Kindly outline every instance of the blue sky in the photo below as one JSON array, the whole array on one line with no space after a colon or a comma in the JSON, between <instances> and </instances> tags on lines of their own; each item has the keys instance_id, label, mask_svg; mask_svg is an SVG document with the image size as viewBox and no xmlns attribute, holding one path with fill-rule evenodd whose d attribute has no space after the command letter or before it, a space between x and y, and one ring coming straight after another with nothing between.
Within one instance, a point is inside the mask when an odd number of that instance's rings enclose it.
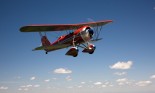
<instances>
[{"instance_id":1,"label":"blue sky","mask_svg":"<svg viewBox=\"0 0 155 93\"><path fill-rule=\"evenodd\" d=\"M104 93L102 92L109 93L154 93L155 91L155 52L155 0L75 0L35 0L16 0L12 1L8 0L0 0L0 40L1 44L0 49L0 93L48 93ZM70 48L48 53L50 54L45 55L44 51L30 51L41 44L38 33L21 33L18 29L22 26L32 24L66 24L88 22L88 17L96 21L110 19L114 22L104 26L100 36L104 39L95 43L97 49L93 55L85 54L81 53L82 49L81 48L79 54L76 58L65 56L65 54ZM48 37L52 43L56 38L54 33L48 33Z\"/></svg>"}]
</instances>

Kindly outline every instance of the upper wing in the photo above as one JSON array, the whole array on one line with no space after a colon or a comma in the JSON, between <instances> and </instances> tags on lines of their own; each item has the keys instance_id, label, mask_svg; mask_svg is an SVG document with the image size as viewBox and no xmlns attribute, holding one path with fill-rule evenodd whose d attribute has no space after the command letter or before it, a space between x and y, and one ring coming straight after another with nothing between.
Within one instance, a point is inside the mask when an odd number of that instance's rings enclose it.
<instances>
[{"instance_id":1,"label":"upper wing","mask_svg":"<svg viewBox=\"0 0 155 93\"><path fill-rule=\"evenodd\" d=\"M92 27L105 25L106 24L112 22L112 20L105 20L103 21L91 22L76 24L59 24L57 25L53 24L55 25L50 24L46 25L34 25L24 26L20 28L20 31L23 32L38 32L53 31L58 31L69 30L73 30L79 28L83 26L86 26L87 25Z\"/></svg>"}]
</instances>

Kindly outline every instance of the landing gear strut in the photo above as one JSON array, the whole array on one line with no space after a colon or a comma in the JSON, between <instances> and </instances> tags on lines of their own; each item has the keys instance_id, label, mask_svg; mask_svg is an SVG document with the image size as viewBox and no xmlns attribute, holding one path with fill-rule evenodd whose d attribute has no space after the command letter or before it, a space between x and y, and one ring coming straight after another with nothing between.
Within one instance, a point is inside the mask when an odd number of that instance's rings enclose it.
<instances>
[{"instance_id":1,"label":"landing gear strut","mask_svg":"<svg viewBox=\"0 0 155 93\"><path fill-rule=\"evenodd\" d=\"M67 55L75 57L79 56L78 55L78 51L79 51L75 44L76 41L73 39L75 39L75 35L74 34L72 43L73 47L72 46L66 54Z\"/></svg>"}]
</instances>

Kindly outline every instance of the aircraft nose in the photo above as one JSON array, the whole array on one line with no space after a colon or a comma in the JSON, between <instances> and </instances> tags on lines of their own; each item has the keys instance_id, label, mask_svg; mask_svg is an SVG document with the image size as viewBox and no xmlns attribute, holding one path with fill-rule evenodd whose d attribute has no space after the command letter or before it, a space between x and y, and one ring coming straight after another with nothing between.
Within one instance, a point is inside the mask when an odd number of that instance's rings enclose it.
<instances>
[{"instance_id":1,"label":"aircraft nose","mask_svg":"<svg viewBox=\"0 0 155 93\"><path fill-rule=\"evenodd\" d=\"M92 37L94 33L95 32L91 29L89 29L89 34L91 39Z\"/></svg>"}]
</instances>

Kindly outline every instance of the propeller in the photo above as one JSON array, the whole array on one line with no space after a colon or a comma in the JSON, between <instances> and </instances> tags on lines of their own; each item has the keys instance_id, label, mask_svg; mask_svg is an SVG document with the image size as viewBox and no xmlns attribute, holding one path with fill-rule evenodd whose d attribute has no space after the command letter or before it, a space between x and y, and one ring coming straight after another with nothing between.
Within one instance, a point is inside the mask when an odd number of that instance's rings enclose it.
<instances>
[{"instance_id":1,"label":"propeller","mask_svg":"<svg viewBox=\"0 0 155 93\"><path fill-rule=\"evenodd\" d=\"M92 41L97 41L102 39L103 38L99 38L100 32L102 28L102 26L98 26L96 23L96 26L92 27L94 31L94 35ZM88 22L96 22L91 18L87 18Z\"/></svg>"}]
</instances>

